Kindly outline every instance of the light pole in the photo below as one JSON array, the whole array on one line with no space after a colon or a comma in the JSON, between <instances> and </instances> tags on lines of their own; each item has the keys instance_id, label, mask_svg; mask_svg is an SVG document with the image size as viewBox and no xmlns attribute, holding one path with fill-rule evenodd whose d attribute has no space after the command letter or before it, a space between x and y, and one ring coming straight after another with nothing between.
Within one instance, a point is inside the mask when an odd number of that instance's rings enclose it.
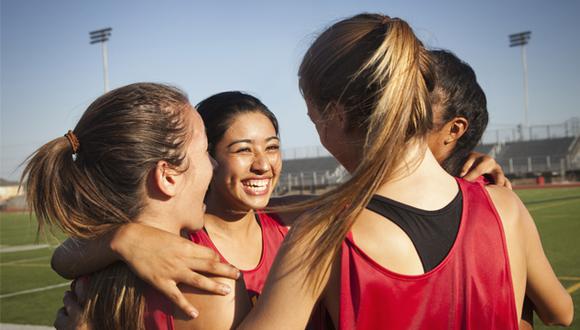
<instances>
[{"instance_id":1,"label":"light pole","mask_svg":"<svg viewBox=\"0 0 580 330\"><path fill-rule=\"evenodd\" d=\"M108 57L107 42L111 34L112 28L109 27L104 29L93 31L89 33L91 39L90 44L101 43L102 45L103 64L104 70L104 88L105 94L109 90L108 67Z\"/></svg>"},{"instance_id":2,"label":"light pole","mask_svg":"<svg viewBox=\"0 0 580 330\"><path fill-rule=\"evenodd\" d=\"M528 93L527 72L526 49L525 45L527 44L531 36L531 31L527 31L509 35L510 43L510 47L521 46L522 52L521 51L522 57L524 80L524 130L527 130L529 126L528 115ZM523 139L523 133L522 136Z\"/></svg>"}]
</instances>

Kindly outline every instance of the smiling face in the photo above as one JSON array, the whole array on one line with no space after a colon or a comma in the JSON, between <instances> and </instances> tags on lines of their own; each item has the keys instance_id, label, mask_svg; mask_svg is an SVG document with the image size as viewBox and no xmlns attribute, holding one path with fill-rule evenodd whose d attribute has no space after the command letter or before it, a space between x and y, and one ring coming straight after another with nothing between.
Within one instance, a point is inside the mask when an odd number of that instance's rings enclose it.
<instances>
[{"instance_id":1,"label":"smiling face","mask_svg":"<svg viewBox=\"0 0 580 330\"><path fill-rule=\"evenodd\" d=\"M225 133L214 149L214 157L218 164L210 189L211 200L220 203L220 208L227 208L231 210L246 212L251 209L261 209L267 206L280 174L282 164L279 139L272 123L266 116L258 112L245 112L234 117Z\"/></svg>"}]
</instances>

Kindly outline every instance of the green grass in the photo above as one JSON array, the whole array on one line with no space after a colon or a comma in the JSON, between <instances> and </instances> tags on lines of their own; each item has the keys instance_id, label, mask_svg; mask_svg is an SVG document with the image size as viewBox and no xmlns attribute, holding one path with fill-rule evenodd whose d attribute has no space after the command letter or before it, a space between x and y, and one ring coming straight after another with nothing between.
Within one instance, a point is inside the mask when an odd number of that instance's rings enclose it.
<instances>
[{"instance_id":1,"label":"green grass","mask_svg":"<svg viewBox=\"0 0 580 330\"><path fill-rule=\"evenodd\" d=\"M578 279L572 280L560 279L564 287L568 288L580 282L580 248L578 241L580 233L580 188L563 188L559 189L523 190L517 192L526 205L537 225L546 254L558 277L573 277ZM572 293L575 307L575 314L572 328L580 330L580 289ZM536 317L534 323L537 329L549 329Z\"/></svg>"},{"instance_id":2,"label":"green grass","mask_svg":"<svg viewBox=\"0 0 580 330\"><path fill-rule=\"evenodd\" d=\"M0 213L0 245L4 247L24 245L47 244L51 246L39 249L25 251L0 253L0 295L69 282L52 271L50 267L50 257L54 247L64 235L37 235L37 221L27 213ZM11 297L0 298L0 323L52 325L57 310L61 307L63 294L67 287L62 287L54 289Z\"/></svg>"},{"instance_id":3,"label":"green grass","mask_svg":"<svg viewBox=\"0 0 580 330\"><path fill-rule=\"evenodd\" d=\"M580 278L580 248L578 243L580 231L580 188L559 188L555 189L521 190L517 192L527 206L535 220L540 233L544 248L558 277ZM0 295L67 282L51 271L49 264L52 247L37 250L5 253L0 253ZM56 312L62 305L62 296L67 287L62 287L45 291L4 298L0 298L0 323L11 323L49 325L53 323ZM42 237L37 238L36 229L36 222L24 213L16 214L0 213L0 245L7 246L35 244L56 244L59 239ZM575 318L572 328L580 328L580 289L572 293L575 305ZM561 280L566 289L580 282L577 278L572 280ZM547 329L540 321L535 319L536 329Z\"/></svg>"}]
</instances>

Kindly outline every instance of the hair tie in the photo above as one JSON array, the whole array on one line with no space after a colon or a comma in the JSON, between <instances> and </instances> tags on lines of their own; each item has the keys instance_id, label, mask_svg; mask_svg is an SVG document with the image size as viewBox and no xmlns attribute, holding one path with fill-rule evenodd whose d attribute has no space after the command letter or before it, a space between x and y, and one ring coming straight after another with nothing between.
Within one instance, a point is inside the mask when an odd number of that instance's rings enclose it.
<instances>
[{"instance_id":1,"label":"hair tie","mask_svg":"<svg viewBox=\"0 0 580 330\"><path fill-rule=\"evenodd\" d=\"M79 140L78 140L76 136L73 132L72 130L68 130L68 131L64 136L66 137L70 144L72 148L73 152L73 161L75 161L77 157L77 153L80 146Z\"/></svg>"}]
</instances>

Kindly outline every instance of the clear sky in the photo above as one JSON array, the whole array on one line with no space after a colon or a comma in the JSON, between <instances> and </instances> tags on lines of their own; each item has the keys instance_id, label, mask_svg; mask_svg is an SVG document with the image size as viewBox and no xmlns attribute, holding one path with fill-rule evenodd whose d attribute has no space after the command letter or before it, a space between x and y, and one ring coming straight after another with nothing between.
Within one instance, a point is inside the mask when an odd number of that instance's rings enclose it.
<instances>
[{"instance_id":1,"label":"clear sky","mask_svg":"<svg viewBox=\"0 0 580 330\"><path fill-rule=\"evenodd\" d=\"M335 20L365 11L378 12L406 19L427 46L450 49L473 67L487 96L492 129L521 123L523 116L523 81L520 49L508 47L508 34L529 30L533 32L527 50L529 73L529 116L531 124L560 123L580 113L580 0L451 1L290 1L276 3L272 1L155 1L1 0L1 57L0 178L17 179L21 171L17 166L37 147L72 128L90 102L103 92L103 71L100 45L89 45L88 32L105 27L114 28L109 43L109 75L112 88L139 81L169 82L185 90L194 104L212 94L227 90L244 90L259 97L279 118L284 148L319 145L315 130L307 118L305 106L298 91L296 72L302 56L317 32Z\"/></svg>"}]
</instances>

